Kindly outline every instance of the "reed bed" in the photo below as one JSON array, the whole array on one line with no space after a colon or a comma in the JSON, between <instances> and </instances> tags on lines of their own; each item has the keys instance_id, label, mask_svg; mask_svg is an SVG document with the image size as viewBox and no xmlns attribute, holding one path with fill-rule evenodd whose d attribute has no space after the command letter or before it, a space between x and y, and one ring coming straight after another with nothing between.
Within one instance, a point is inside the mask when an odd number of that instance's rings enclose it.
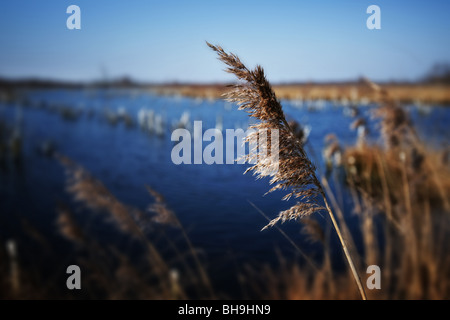
<instances>
[{"instance_id":1,"label":"reed bed","mask_svg":"<svg viewBox=\"0 0 450 320\"><path fill-rule=\"evenodd\" d=\"M343 157L336 164L344 167L347 185L353 195L354 211L358 218L363 251L354 260L349 252L347 242L351 244L355 255L355 236L350 233L344 216L338 206L328 184L327 177L323 176L320 183L316 175L314 166L307 156L302 143L298 140L286 120L282 108L260 66L251 71L244 66L236 55L226 53L221 47L208 44L228 67L228 71L244 83L233 86L233 90L225 94L226 99L236 103L259 122L251 128L258 129L276 129L280 131L278 172L273 170L273 157L259 158L257 163L249 169L260 177L271 176L270 183L276 185L268 192L279 189L290 191L283 199L295 198L300 200L296 205L280 213L268 226L281 222L307 217L323 209L316 199L322 198L338 236L352 273L336 274L330 262L328 241L314 220L306 220L305 230L325 245L322 270L303 270L296 266L290 267L280 276L266 273L265 277L271 280L260 292L270 292L267 298L354 299L358 296L350 278L357 281L360 297L367 298L357 270L364 270L371 265L381 266L383 289L369 292L369 298L382 299L446 299L450 298L449 249L446 245L449 233L449 170L444 152L430 152L421 142L405 109L384 89L368 80L363 80L378 104L373 116L381 118L380 132L382 140L379 145L369 144L363 134L356 145L342 149L336 136L331 136L325 153L329 156L343 153ZM330 198L344 232L342 233L325 195L325 189ZM366 125L364 118L354 122L354 128ZM251 160L256 156L251 154L246 160Z\"/></svg>"},{"instance_id":2,"label":"reed bed","mask_svg":"<svg viewBox=\"0 0 450 320\"><path fill-rule=\"evenodd\" d=\"M115 197L101 181L93 177L86 169L66 156L56 153L55 158L66 170L66 189L73 201L70 206L61 202L56 209L55 225L60 237L64 238L71 247L66 263L79 265L82 271L82 290L73 292L54 284L58 282L65 283L65 270L60 270L49 279L37 273L35 267L21 263L22 257L15 241L11 240L0 250L1 264L1 270L5 269L0 281L0 297L8 299L80 299L185 299L189 298L212 299L216 296L205 269L198 256L197 250L190 241L181 224L160 193L147 185L147 190L152 201L145 211L125 204ZM46 246L46 255L53 257L56 243L28 225L25 233L43 244L41 250ZM105 230L111 229L116 238L106 241L96 234L94 225L102 224Z\"/></svg>"},{"instance_id":3,"label":"reed bed","mask_svg":"<svg viewBox=\"0 0 450 320\"><path fill-rule=\"evenodd\" d=\"M326 100L338 103L352 103L356 104L362 102L366 104L376 102L377 98L375 93L366 87L363 80L347 83L308 83L276 84L273 86L275 94L282 100ZM380 86L390 92L394 99L403 103L439 104L444 105L450 103L450 90L448 84L406 83L388 83ZM153 86L148 89L159 95L165 95L170 96L177 95L195 98L210 99L219 99L228 91L227 84L167 84L163 85Z\"/></svg>"}]
</instances>

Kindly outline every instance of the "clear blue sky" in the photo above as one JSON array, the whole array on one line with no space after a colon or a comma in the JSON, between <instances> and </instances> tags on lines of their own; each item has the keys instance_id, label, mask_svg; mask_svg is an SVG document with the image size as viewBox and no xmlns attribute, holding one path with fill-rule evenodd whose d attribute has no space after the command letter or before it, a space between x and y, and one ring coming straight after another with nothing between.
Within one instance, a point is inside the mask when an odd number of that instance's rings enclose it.
<instances>
[{"instance_id":1,"label":"clear blue sky","mask_svg":"<svg viewBox=\"0 0 450 320\"><path fill-rule=\"evenodd\" d=\"M205 44L205 40L238 54L250 67L261 63L271 81L315 81L352 79L364 75L376 80L403 79L412 80L424 74L435 62L450 62L450 1L334 0L324 1L237 1L233 0L221 1L158 1L140 0L128 1L94 0L17 0L3 1L0 7L0 77L38 77L69 80L92 80L101 78L104 71L111 77L127 76L144 81L226 81L234 79L222 71L224 67ZM81 30L67 30L66 25L67 15L66 8L74 3L81 8ZM366 29L367 6L375 4L381 7L381 30Z\"/></svg>"}]
</instances>

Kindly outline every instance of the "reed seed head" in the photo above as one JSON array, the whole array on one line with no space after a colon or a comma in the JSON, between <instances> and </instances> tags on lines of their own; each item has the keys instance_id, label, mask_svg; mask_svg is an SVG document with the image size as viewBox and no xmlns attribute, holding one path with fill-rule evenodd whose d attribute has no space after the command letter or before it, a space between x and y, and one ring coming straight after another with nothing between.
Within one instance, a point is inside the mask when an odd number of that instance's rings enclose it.
<instances>
[{"instance_id":1,"label":"reed seed head","mask_svg":"<svg viewBox=\"0 0 450 320\"><path fill-rule=\"evenodd\" d=\"M272 157L268 152L258 157L250 150L247 160L257 159L256 163L248 169L260 178L270 176L270 184L274 186L268 191L283 190L289 190L283 199L287 200L293 198L299 200L296 204L287 210L283 211L263 229L273 225L279 221L284 222L288 220L294 220L306 216L323 209L317 201L320 196L324 197L324 192L315 174L315 167L308 157L303 147L303 143L296 135L286 120L282 107L265 75L262 67L258 66L253 70L249 70L240 60L237 56L231 53L226 53L220 46L216 46L206 43L219 55L219 59L229 67L225 70L235 75L240 82L233 86L233 90L225 95L228 101L238 103L239 110L243 110L258 121L250 127L257 132L261 130L277 130L279 135L278 148L279 152L278 157ZM246 142L250 142L254 137L249 136ZM274 158L278 158L278 162L274 163ZM276 166L277 170L273 170Z\"/></svg>"}]
</instances>

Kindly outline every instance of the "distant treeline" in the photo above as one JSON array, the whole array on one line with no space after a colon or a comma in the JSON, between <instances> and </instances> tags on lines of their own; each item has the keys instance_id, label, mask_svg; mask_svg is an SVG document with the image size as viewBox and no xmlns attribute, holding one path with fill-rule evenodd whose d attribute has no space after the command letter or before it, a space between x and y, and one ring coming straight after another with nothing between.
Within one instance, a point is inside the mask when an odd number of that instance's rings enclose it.
<instances>
[{"instance_id":1,"label":"distant treeline","mask_svg":"<svg viewBox=\"0 0 450 320\"><path fill-rule=\"evenodd\" d=\"M208 83L177 82L163 83L138 82L127 76L118 79L93 81L89 82L56 80L37 78L11 79L0 77L0 89L31 88L29 89L38 88L155 88L168 87L173 88L185 86L196 86L200 87L205 86L215 86L220 87L227 86L229 83L218 83L214 84ZM437 63L424 76L416 81L389 81L377 82L380 84L390 85L413 84L450 84L450 64L446 63ZM359 83L361 79L338 81L296 82L287 82L277 84L284 86L288 85L292 86L303 85L351 85Z\"/></svg>"},{"instance_id":2,"label":"distant treeline","mask_svg":"<svg viewBox=\"0 0 450 320\"><path fill-rule=\"evenodd\" d=\"M10 89L23 88L37 89L42 88L71 88L75 89L80 88L127 88L146 87L150 85L136 82L127 77L125 77L120 79L108 81L97 81L87 82L75 81L53 80L36 78L14 79L0 78L0 89L6 90Z\"/></svg>"},{"instance_id":3,"label":"distant treeline","mask_svg":"<svg viewBox=\"0 0 450 320\"><path fill-rule=\"evenodd\" d=\"M430 83L442 83L449 84L450 82L450 64L443 63L439 63L434 65L428 74L424 77L423 82Z\"/></svg>"}]
</instances>

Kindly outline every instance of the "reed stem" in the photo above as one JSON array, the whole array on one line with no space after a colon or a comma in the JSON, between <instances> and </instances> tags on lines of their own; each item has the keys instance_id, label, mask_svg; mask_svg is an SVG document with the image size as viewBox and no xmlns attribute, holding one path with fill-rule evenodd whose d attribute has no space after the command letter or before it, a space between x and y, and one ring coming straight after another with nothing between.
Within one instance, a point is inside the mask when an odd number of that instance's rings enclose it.
<instances>
[{"instance_id":1,"label":"reed stem","mask_svg":"<svg viewBox=\"0 0 450 320\"><path fill-rule=\"evenodd\" d=\"M350 267L351 271L363 300L367 300L367 297L363 286L362 285L360 277L357 271L352 259L345 241L342 235L339 227L332 211L329 206L329 205L325 196L324 195L324 200L326 208L331 219L339 239L348 263Z\"/></svg>"}]
</instances>

